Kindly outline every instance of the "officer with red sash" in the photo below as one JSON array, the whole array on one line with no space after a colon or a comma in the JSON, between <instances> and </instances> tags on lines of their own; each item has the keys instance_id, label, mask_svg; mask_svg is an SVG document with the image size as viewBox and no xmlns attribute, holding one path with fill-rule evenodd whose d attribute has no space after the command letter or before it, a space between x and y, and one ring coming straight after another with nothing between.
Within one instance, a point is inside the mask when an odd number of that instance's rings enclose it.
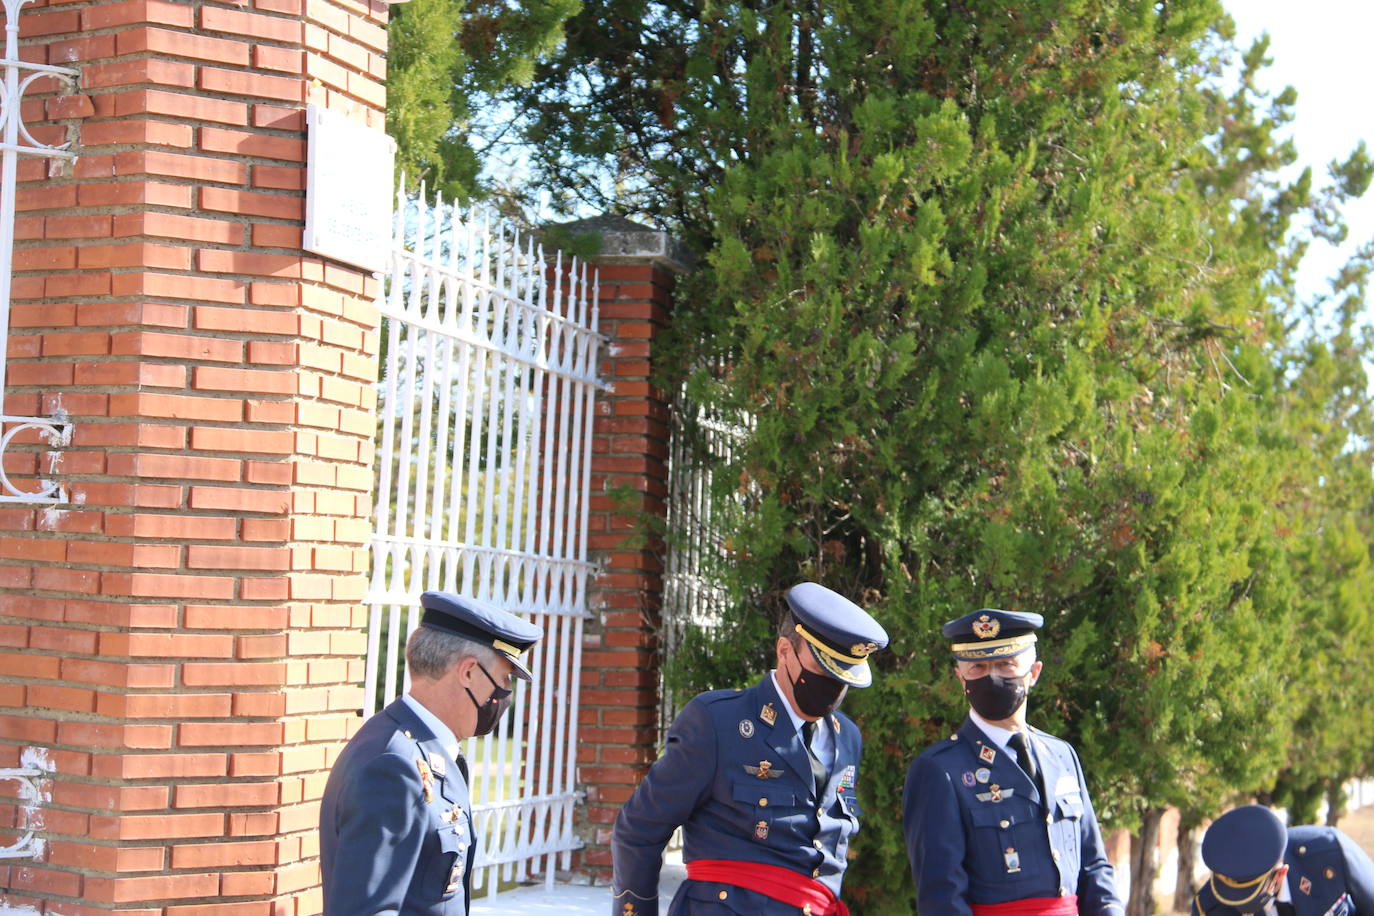
<instances>
[{"instance_id":1,"label":"officer with red sash","mask_svg":"<svg viewBox=\"0 0 1374 916\"><path fill-rule=\"evenodd\" d=\"M956 734L921 753L909 768L904 791L904 829L920 914L938 916L1122 916L1124 912L1077 755L1069 744L1026 724L1025 699L1043 668L1035 653L1035 631L1044 621L1038 614L984 608L945 624L941 633L952 640L956 674L970 703L970 714Z\"/></svg>"},{"instance_id":2,"label":"officer with red sash","mask_svg":"<svg viewBox=\"0 0 1374 916\"><path fill-rule=\"evenodd\" d=\"M614 916L656 916L663 848L676 828L682 824L688 876L669 907L669 914L745 914L749 916L848 915L840 896L848 846L859 828L858 773L862 742L857 726L836 709L848 688L871 684L868 655L888 645L887 633L870 615L848 600L816 583L802 583L786 592L788 609L775 645L777 668L749 689L709 691L692 699L670 727L664 752L617 816L612 838L614 872L611 909Z\"/></svg>"},{"instance_id":3,"label":"officer with red sash","mask_svg":"<svg viewBox=\"0 0 1374 916\"><path fill-rule=\"evenodd\" d=\"M1246 805L1224 813L1206 831L1201 846L1202 861L1213 871L1196 896L1191 909L1192 916L1240 916L1247 913L1268 916L1367 916L1374 913L1374 861L1343 832L1327 826L1297 826L1286 829L1277 815L1266 807Z\"/></svg>"}]
</instances>

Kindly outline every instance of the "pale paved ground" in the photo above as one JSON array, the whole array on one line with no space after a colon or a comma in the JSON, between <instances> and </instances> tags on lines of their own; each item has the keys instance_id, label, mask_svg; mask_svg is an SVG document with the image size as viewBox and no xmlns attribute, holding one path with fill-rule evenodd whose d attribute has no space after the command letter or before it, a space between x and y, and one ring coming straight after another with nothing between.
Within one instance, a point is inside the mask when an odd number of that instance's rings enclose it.
<instances>
[{"instance_id":1,"label":"pale paved ground","mask_svg":"<svg viewBox=\"0 0 1374 916\"><path fill-rule=\"evenodd\" d=\"M552 891L546 891L542 882L539 886L520 888L502 893L489 901L480 898L473 903L472 916L534 916L557 913L566 916L609 916L612 910L609 888L565 885L555 885ZM666 912L668 904L685 874L684 866L671 862L664 867L660 884L661 912Z\"/></svg>"}]
</instances>

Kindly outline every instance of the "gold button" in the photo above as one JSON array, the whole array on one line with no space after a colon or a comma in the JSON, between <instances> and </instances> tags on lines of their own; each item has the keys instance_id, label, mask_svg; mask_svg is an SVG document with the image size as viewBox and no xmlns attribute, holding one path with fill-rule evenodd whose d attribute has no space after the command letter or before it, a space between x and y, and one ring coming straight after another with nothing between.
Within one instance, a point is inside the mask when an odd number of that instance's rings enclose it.
<instances>
[{"instance_id":1,"label":"gold button","mask_svg":"<svg viewBox=\"0 0 1374 916\"><path fill-rule=\"evenodd\" d=\"M1334 870L1329 867L1324 870L1325 877L1329 880L1334 878L1335 876Z\"/></svg>"},{"instance_id":2,"label":"gold button","mask_svg":"<svg viewBox=\"0 0 1374 916\"><path fill-rule=\"evenodd\" d=\"M758 802L760 806L767 806L768 802L767 798L760 798Z\"/></svg>"},{"instance_id":3,"label":"gold button","mask_svg":"<svg viewBox=\"0 0 1374 916\"><path fill-rule=\"evenodd\" d=\"M1046 824L1053 824L1053 813L1047 813L1046 818Z\"/></svg>"},{"instance_id":4,"label":"gold button","mask_svg":"<svg viewBox=\"0 0 1374 916\"><path fill-rule=\"evenodd\" d=\"M1305 855L1306 851L1306 847L1301 845L1298 849L1299 855Z\"/></svg>"},{"instance_id":5,"label":"gold button","mask_svg":"<svg viewBox=\"0 0 1374 916\"><path fill-rule=\"evenodd\" d=\"M1060 854L1058 850L1054 850L1052 853L1053 860L1057 863L1060 859Z\"/></svg>"},{"instance_id":6,"label":"gold button","mask_svg":"<svg viewBox=\"0 0 1374 916\"><path fill-rule=\"evenodd\" d=\"M812 912L810 903L804 905L802 909L802 913L806 916L810 916L811 912Z\"/></svg>"},{"instance_id":7,"label":"gold button","mask_svg":"<svg viewBox=\"0 0 1374 916\"><path fill-rule=\"evenodd\" d=\"M727 899L728 895L727 891L723 890L719 892L718 897L721 901Z\"/></svg>"},{"instance_id":8,"label":"gold button","mask_svg":"<svg viewBox=\"0 0 1374 916\"><path fill-rule=\"evenodd\" d=\"M821 840L818 838L813 841L813 846L817 849L821 849L823 844Z\"/></svg>"},{"instance_id":9,"label":"gold button","mask_svg":"<svg viewBox=\"0 0 1374 916\"><path fill-rule=\"evenodd\" d=\"M1066 888L1061 886L1059 890L1059 896L1067 896L1068 892Z\"/></svg>"},{"instance_id":10,"label":"gold button","mask_svg":"<svg viewBox=\"0 0 1374 916\"><path fill-rule=\"evenodd\" d=\"M1003 829L1007 829L1010 825L1010 821L1005 819L1000 821L999 826Z\"/></svg>"},{"instance_id":11,"label":"gold button","mask_svg":"<svg viewBox=\"0 0 1374 916\"><path fill-rule=\"evenodd\" d=\"M820 870L821 869L817 868L813 870L813 877L819 877L820 873Z\"/></svg>"},{"instance_id":12,"label":"gold button","mask_svg":"<svg viewBox=\"0 0 1374 916\"><path fill-rule=\"evenodd\" d=\"M821 817L824 813L824 809L823 807L819 807L815 810L817 810L817 815Z\"/></svg>"}]
</instances>

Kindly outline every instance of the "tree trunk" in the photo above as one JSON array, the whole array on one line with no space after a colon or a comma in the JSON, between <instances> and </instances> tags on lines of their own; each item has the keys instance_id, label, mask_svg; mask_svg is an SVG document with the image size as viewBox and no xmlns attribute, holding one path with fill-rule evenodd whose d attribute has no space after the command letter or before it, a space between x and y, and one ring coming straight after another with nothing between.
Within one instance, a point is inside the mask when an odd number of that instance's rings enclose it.
<instances>
[{"instance_id":1,"label":"tree trunk","mask_svg":"<svg viewBox=\"0 0 1374 916\"><path fill-rule=\"evenodd\" d=\"M1154 916L1156 910L1154 888L1159 866L1158 857L1158 843L1161 820L1164 812L1163 808L1153 807L1144 810L1139 831L1131 836L1131 891L1126 910L1126 916Z\"/></svg>"},{"instance_id":2,"label":"tree trunk","mask_svg":"<svg viewBox=\"0 0 1374 916\"><path fill-rule=\"evenodd\" d=\"M1329 785L1327 789L1327 802L1326 825L1335 827L1340 819L1347 813L1347 807L1349 799L1342 783L1333 781Z\"/></svg>"},{"instance_id":3,"label":"tree trunk","mask_svg":"<svg viewBox=\"0 0 1374 916\"><path fill-rule=\"evenodd\" d=\"M1187 825L1184 820L1180 819L1177 835L1177 849L1178 873L1174 897L1174 911L1185 912L1190 910L1192 901L1197 891L1197 884L1194 866L1196 843L1196 827Z\"/></svg>"}]
</instances>

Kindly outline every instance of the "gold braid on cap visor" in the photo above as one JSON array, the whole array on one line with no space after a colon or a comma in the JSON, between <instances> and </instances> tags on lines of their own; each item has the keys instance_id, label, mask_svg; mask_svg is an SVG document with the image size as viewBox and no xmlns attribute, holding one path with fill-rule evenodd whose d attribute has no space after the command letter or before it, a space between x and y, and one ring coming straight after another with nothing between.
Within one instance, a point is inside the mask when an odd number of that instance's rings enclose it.
<instances>
[{"instance_id":1,"label":"gold braid on cap visor","mask_svg":"<svg viewBox=\"0 0 1374 916\"><path fill-rule=\"evenodd\" d=\"M838 679L849 682L854 676L847 668L841 668L832 663L831 658L852 668L866 662L866 658L846 655L830 647L808 631L800 624L795 624L795 631L822 655L817 659L826 670Z\"/></svg>"},{"instance_id":2,"label":"gold braid on cap visor","mask_svg":"<svg viewBox=\"0 0 1374 916\"><path fill-rule=\"evenodd\" d=\"M514 658L519 659L523 653L524 650L502 640L493 638L491 643L494 648Z\"/></svg>"},{"instance_id":3,"label":"gold braid on cap visor","mask_svg":"<svg viewBox=\"0 0 1374 916\"><path fill-rule=\"evenodd\" d=\"M1238 882L1219 874L1214 873L1209 883L1214 894L1218 901L1225 905L1235 907L1243 906L1256 898L1260 893L1268 880L1274 873L1276 866L1257 878L1244 882ZM1229 899L1223 895L1218 886L1218 882L1237 892L1250 891L1243 898Z\"/></svg>"},{"instance_id":4,"label":"gold braid on cap visor","mask_svg":"<svg viewBox=\"0 0 1374 916\"><path fill-rule=\"evenodd\" d=\"M1027 633L1015 637L989 642L952 644L951 649L956 658L963 660L972 660L1003 657L1017 654L1037 642L1035 634Z\"/></svg>"}]
</instances>

